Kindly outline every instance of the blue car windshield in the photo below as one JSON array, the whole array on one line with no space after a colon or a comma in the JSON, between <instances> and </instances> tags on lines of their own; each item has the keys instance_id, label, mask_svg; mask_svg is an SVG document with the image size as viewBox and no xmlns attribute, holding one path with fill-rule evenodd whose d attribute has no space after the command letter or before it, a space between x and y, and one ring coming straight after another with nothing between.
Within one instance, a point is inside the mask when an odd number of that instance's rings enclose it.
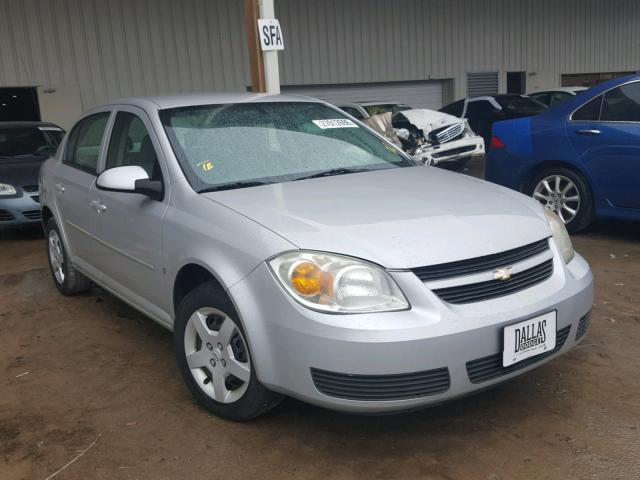
<instances>
[{"instance_id":1,"label":"blue car windshield","mask_svg":"<svg viewBox=\"0 0 640 480\"><path fill-rule=\"evenodd\" d=\"M55 154L57 148L65 132L57 127L33 127L0 127L0 160L27 158L46 158Z\"/></svg>"},{"instance_id":2,"label":"blue car windshield","mask_svg":"<svg viewBox=\"0 0 640 480\"><path fill-rule=\"evenodd\" d=\"M220 190L291 181L320 176L337 175L363 171L406 167L417 165L412 159L338 111L323 104L302 102L258 102L222 105L202 105L165 109L160 112L160 117L173 149L192 187L199 192Z\"/></svg>"}]
</instances>

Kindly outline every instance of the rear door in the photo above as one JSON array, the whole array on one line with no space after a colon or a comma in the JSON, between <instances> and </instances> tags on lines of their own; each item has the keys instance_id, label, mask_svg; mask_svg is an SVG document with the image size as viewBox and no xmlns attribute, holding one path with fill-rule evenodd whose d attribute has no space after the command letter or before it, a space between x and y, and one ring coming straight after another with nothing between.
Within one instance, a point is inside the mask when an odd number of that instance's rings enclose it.
<instances>
[{"instance_id":1,"label":"rear door","mask_svg":"<svg viewBox=\"0 0 640 480\"><path fill-rule=\"evenodd\" d=\"M617 207L640 208L640 81L615 88L595 98L576 111L568 123L568 134L583 164L600 187L609 201Z\"/></svg>"},{"instance_id":2,"label":"rear door","mask_svg":"<svg viewBox=\"0 0 640 480\"><path fill-rule=\"evenodd\" d=\"M142 194L126 192L107 191L99 189L93 191L94 200L100 205L99 223L99 235L104 247L103 253L98 260L100 271L105 275L104 282L157 318L164 315L156 309L166 312L170 311L171 300L165 296L162 253L162 221L168 205L169 193L166 169L157 137L144 111L134 107L125 106L117 108L105 155L104 170L117 167L135 165L142 167L151 180L161 180L165 186L163 200L154 200Z\"/></svg>"},{"instance_id":3,"label":"rear door","mask_svg":"<svg viewBox=\"0 0 640 480\"><path fill-rule=\"evenodd\" d=\"M98 225L96 211L92 203L98 163L103 146L104 135L110 115L108 110L87 116L76 125L70 134L61 163L56 170L54 176L54 193L63 228L66 234L68 247L74 263L87 270L92 270L100 251L99 241L97 237Z\"/></svg>"}]
</instances>

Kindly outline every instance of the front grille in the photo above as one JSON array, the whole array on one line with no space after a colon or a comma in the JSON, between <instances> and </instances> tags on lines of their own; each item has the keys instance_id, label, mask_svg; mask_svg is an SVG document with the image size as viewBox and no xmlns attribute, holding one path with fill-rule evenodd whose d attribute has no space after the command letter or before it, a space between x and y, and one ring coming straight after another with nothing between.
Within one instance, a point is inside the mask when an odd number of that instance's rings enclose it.
<instances>
[{"instance_id":1,"label":"front grille","mask_svg":"<svg viewBox=\"0 0 640 480\"><path fill-rule=\"evenodd\" d=\"M0 210L0 221L10 221L14 219L14 216L8 211L4 210Z\"/></svg>"},{"instance_id":2,"label":"front grille","mask_svg":"<svg viewBox=\"0 0 640 480\"><path fill-rule=\"evenodd\" d=\"M435 142L440 144L448 142L453 140L458 137L463 133L464 129L464 125L461 121L460 123L455 124L437 129L431 132L430 136Z\"/></svg>"},{"instance_id":3,"label":"front grille","mask_svg":"<svg viewBox=\"0 0 640 480\"><path fill-rule=\"evenodd\" d=\"M456 155L461 154L466 152L470 152L476 149L476 148L475 144L471 146L466 146L432 154L433 158L438 158Z\"/></svg>"},{"instance_id":4,"label":"front grille","mask_svg":"<svg viewBox=\"0 0 640 480\"><path fill-rule=\"evenodd\" d=\"M590 325L591 311L584 316L580 319L576 333L575 339L576 341L582 338L586 333Z\"/></svg>"},{"instance_id":5,"label":"front grille","mask_svg":"<svg viewBox=\"0 0 640 480\"><path fill-rule=\"evenodd\" d=\"M30 210L28 211L24 211L23 210L22 215L28 219L33 220L40 220L41 218L41 211L39 210Z\"/></svg>"},{"instance_id":6,"label":"front grille","mask_svg":"<svg viewBox=\"0 0 640 480\"><path fill-rule=\"evenodd\" d=\"M361 375L338 373L311 368L311 373L314 385L321 393L333 397L352 400L373 401L386 401L408 399L438 394L447 391L450 386L450 377L447 367L426 371L403 374L377 375Z\"/></svg>"},{"instance_id":7,"label":"front grille","mask_svg":"<svg viewBox=\"0 0 640 480\"><path fill-rule=\"evenodd\" d=\"M542 263L531 268L512 275L509 280L491 280L483 282L438 289L432 291L446 302L456 304L462 304L481 301L508 295L533 286L549 278L553 272L553 260L550 259Z\"/></svg>"},{"instance_id":8,"label":"front grille","mask_svg":"<svg viewBox=\"0 0 640 480\"><path fill-rule=\"evenodd\" d=\"M567 326L557 331L556 336L556 345L553 350L536 356L531 357L506 367L502 366L503 356L502 352L475 360L466 363L466 367L469 378L472 383L481 383L513 372L532 365L555 353L561 349L568 337L571 326Z\"/></svg>"},{"instance_id":9,"label":"front grille","mask_svg":"<svg viewBox=\"0 0 640 480\"><path fill-rule=\"evenodd\" d=\"M544 239L537 242L503 252L486 256L473 258L454 262L412 269L413 272L424 282L488 271L497 268L509 266L537 255L549 249L548 239Z\"/></svg>"},{"instance_id":10,"label":"front grille","mask_svg":"<svg viewBox=\"0 0 640 480\"><path fill-rule=\"evenodd\" d=\"M37 185L28 185L22 187L24 191L29 193L38 192L39 188L39 186Z\"/></svg>"}]
</instances>

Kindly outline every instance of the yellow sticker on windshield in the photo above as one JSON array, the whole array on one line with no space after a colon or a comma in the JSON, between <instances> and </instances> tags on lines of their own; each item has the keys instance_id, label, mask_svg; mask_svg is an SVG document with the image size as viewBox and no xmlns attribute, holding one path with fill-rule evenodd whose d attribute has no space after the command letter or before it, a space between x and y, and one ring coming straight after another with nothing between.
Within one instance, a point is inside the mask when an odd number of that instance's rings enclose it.
<instances>
[{"instance_id":1,"label":"yellow sticker on windshield","mask_svg":"<svg viewBox=\"0 0 640 480\"><path fill-rule=\"evenodd\" d=\"M202 170L206 172L210 171L214 168L214 164L210 161L204 161L199 163L196 165L202 169Z\"/></svg>"}]
</instances>

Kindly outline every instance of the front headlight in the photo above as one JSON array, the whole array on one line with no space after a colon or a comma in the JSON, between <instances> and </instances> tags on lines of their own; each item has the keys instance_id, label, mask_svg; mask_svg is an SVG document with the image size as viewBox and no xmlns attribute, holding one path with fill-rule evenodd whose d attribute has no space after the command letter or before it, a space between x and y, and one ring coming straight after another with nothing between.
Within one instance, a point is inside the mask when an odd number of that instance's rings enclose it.
<instances>
[{"instance_id":1,"label":"front headlight","mask_svg":"<svg viewBox=\"0 0 640 480\"><path fill-rule=\"evenodd\" d=\"M309 251L299 251L286 253L272 259L268 263L275 276L294 299L310 309L332 313L355 313L405 310L409 308L409 303L395 282L387 272L376 265L352 258L339 255Z\"/></svg>"},{"instance_id":2,"label":"front headlight","mask_svg":"<svg viewBox=\"0 0 640 480\"><path fill-rule=\"evenodd\" d=\"M568 263L574 257L574 251L571 240L564 223L557 215L556 213L549 209L544 208L544 212L552 232L554 240L560 252L565 263Z\"/></svg>"},{"instance_id":3,"label":"front headlight","mask_svg":"<svg viewBox=\"0 0 640 480\"><path fill-rule=\"evenodd\" d=\"M0 183L0 196L4 196L15 195L16 193L16 189L12 185Z\"/></svg>"}]
</instances>

